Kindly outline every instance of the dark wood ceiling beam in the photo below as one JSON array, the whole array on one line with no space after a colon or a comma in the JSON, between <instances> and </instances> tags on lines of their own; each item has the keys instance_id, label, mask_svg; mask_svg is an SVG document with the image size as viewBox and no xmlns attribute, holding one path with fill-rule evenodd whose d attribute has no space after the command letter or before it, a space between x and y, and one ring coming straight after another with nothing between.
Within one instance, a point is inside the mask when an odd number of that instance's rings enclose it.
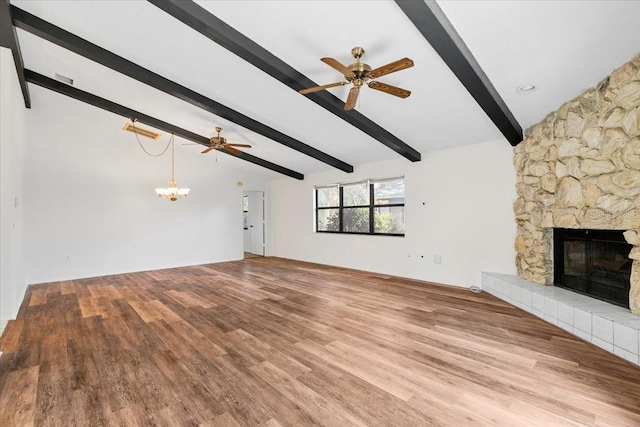
<instances>
[{"instance_id":1,"label":"dark wood ceiling beam","mask_svg":"<svg viewBox=\"0 0 640 427\"><path fill-rule=\"evenodd\" d=\"M338 169L349 173L353 172L353 166L276 130L243 114L172 81L115 54L12 5L11 7L14 23L17 27L109 68L207 111L257 133L297 151Z\"/></svg>"},{"instance_id":2,"label":"dark wood ceiling beam","mask_svg":"<svg viewBox=\"0 0 640 427\"><path fill-rule=\"evenodd\" d=\"M296 91L319 85L259 45L200 6L192 1L178 0L147 0L172 16L283 83ZM367 134L411 161L421 161L420 153L386 130L355 110L345 111L343 102L329 92L322 91L306 95L309 99Z\"/></svg>"},{"instance_id":3,"label":"dark wood ceiling beam","mask_svg":"<svg viewBox=\"0 0 640 427\"><path fill-rule=\"evenodd\" d=\"M420 32L440 56L510 143L514 146L523 140L523 133L521 127L465 44L444 13L435 1L427 0L394 0L397 4Z\"/></svg>"},{"instance_id":4,"label":"dark wood ceiling beam","mask_svg":"<svg viewBox=\"0 0 640 427\"><path fill-rule=\"evenodd\" d=\"M209 138L205 137L132 109L87 92L27 69L25 75L28 82L48 89L94 106L118 115L129 118L134 118L138 121L153 127L208 147L210 144ZM243 152L240 156L229 153L224 150L218 150L218 151L241 159L296 179L303 180L304 176L300 173Z\"/></svg>"},{"instance_id":5,"label":"dark wood ceiling beam","mask_svg":"<svg viewBox=\"0 0 640 427\"><path fill-rule=\"evenodd\" d=\"M14 28L11 15L11 6L8 0L0 0L0 46L8 48L12 51L15 66L25 105L26 108L30 108L31 104L30 95L24 73L24 66L21 52L15 28Z\"/></svg>"}]
</instances>

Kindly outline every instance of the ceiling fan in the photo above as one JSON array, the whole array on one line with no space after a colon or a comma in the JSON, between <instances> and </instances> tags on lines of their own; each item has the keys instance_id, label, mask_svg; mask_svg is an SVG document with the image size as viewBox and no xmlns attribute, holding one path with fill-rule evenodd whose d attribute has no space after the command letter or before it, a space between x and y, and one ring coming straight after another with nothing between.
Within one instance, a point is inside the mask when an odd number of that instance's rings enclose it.
<instances>
[{"instance_id":1,"label":"ceiling fan","mask_svg":"<svg viewBox=\"0 0 640 427\"><path fill-rule=\"evenodd\" d=\"M235 155L241 155L243 152L233 147L238 147L251 148L251 145L245 144L233 144L227 143L226 138L220 136L222 128L218 126L215 129L217 133L217 136L211 137L210 140L210 146L200 153L205 154L215 149L217 150L221 149L229 152Z\"/></svg>"},{"instance_id":2,"label":"ceiling fan","mask_svg":"<svg viewBox=\"0 0 640 427\"><path fill-rule=\"evenodd\" d=\"M380 82L372 80L385 75L412 67L414 64L412 60L406 57L374 69L360 60L366 51L361 47L354 47L350 52L356 60L355 63L345 66L334 58L321 57L321 61L335 69L344 75L346 81L343 81L305 89L298 91L304 95L333 87L342 86L350 83L354 86L350 89L344 109L349 111L355 107L361 86L366 85L371 88L377 90L402 98L407 97L412 93L408 90Z\"/></svg>"}]
</instances>

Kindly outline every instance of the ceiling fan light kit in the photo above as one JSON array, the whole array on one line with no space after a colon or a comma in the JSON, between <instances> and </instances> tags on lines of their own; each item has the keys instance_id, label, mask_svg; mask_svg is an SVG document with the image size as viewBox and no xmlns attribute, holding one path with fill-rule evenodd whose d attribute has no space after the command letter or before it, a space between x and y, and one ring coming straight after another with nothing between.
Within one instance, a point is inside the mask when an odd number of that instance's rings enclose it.
<instances>
[{"instance_id":1,"label":"ceiling fan light kit","mask_svg":"<svg viewBox=\"0 0 640 427\"><path fill-rule=\"evenodd\" d=\"M366 51L361 47L355 47L350 51L356 62L347 66L345 66L334 58L321 58L321 61L335 69L344 75L346 81L343 81L315 87L300 90L299 92L304 95L316 92L330 88L350 84L352 85L345 104L344 109L348 111L355 107L359 94L360 89L364 84L370 88L402 98L407 97L412 93L408 90L373 80L379 77L408 68L412 67L414 64L412 60L406 57L374 69L367 64L360 61Z\"/></svg>"}]
</instances>

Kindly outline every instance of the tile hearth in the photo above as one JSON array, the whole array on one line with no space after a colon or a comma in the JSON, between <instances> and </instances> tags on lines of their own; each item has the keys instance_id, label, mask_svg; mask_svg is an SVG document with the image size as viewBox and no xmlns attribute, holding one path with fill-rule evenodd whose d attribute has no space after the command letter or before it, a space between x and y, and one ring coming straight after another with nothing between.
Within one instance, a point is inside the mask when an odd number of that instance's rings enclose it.
<instances>
[{"instance_id":1,"label":"tile hearth","mask_svg":"<svg viewBox=\"0 0 640 427\"><path fill-rule=\"evenodd\" d=\"M640 317L633 314L627 309L558 287L538 285L513 275L483 272L481 282L483 290L546 321L633 363L640 365Z\"/></svg>"}]
</instances>

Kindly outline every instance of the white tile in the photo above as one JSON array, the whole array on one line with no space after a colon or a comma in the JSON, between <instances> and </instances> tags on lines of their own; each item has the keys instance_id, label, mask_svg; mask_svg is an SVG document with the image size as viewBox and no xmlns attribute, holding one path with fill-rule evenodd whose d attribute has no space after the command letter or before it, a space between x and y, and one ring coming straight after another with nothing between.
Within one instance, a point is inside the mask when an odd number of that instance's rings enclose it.
<instances>
[{"instance_id":1,"label":"white tile","mask_svg":"<svg viewBox=\"0 0 640 427\"><path fill-rule=\"evenodd\" d=\"M503 281L502 280L498 278L494 278L493 283L493 287L494 291L499 292L497 293L502 293L502 285Z\"/></svg>"},{"instance_id":2,"label":"white tile","mask_svg":"<svg viewBox=\"0 0 640 427\"><path fill-rule=\"evenodd\" d=\"M533 293L532 296L532 307L534 311L544 312L544 308L545 300L544 296L539 294Z\"/></svg>"},{"instance_id":3,"label":"white tile","mask_svg":"<svg viewBox=\"0 0 640 427\"><path fill-rule=\"evenodd\" d=\"M575 328L589 334L590 337L592 330L592 314L583 310L578 308L573 308L574 317L574 321L573 323Z\"/></svg>"},{"instance_id":4,"label":"white tile","mask_svg":"<svg viewBox=\"0 0 640 427\"><path fill-rule=\"evenodd\" d=\"M561 321L558 321L557 326L558 326L568 332L573 334L574 332L574 328L572 325L565 323Z\"/></svg>"},{"instance_id":5,"label":"white tile","mask_svg":"<svg viewBox=\"0 0 640 427\"><path fill-rule=\"evenodd\" d=\"M488 274L486 273L482 273L481 284L483 289L493 290L494 286L494 278Z\"/></svg>"},{"instance_id":6,"label":"white tile","mask_svg":"<svg viewBox=\"0 0 640 427\"><path fill-rule=\"evenodd\" d=\"M497 290L497 284L501 280L495 277L491 277L489 282L491 287L493 290Z\"/></svg>"},{"instance_id":7,"label":"white tile","mask_svg":"<svg viewBox=\"0 0 640 427\"><path fill-rule=\"evenodd\" d=\"M530 290L525 289L521 289L521 301L524 306L530 308L532 305L532 294Z\"/></svg>"},{"instance_id":8,"label":"white tile","mask_svg":"<svg viewBox=\"0 0 640 427\"><path fill-rule=\"evenodd\" d=\"M558 319L562 322L574 326L574 320L573 307L563 302L558 302Z\"/></svg>"},{"instance_id":9,"label":"white tile","mask_svg":"<svg viewBox=\"0 0 640 427\"><path fill-rule=\"evenodd\" d=\"M569 332L582 339L634 363L640 365L640 316L633 315L629 310L558 287L537 285L516 276L496 273L482 273L482 289L503 300Z\"/></svg>"},{"instance_id":10,"label":"white tile","mask_svg":"<svg viewBox=\"0 0 640 427\"><path fill-rule=\"evenodd\" d=\"M502 280L498 278L494 278L493 284L493 288L496 292L501 294L502 292L503 282Z\"/></svg>"},{"instance_id":11,"label":"white tile","mask_svg":"<svg viewBox=\"0 0 640 427\"><path fill-rule=\"evenodd\" d=\"M505 297L510 298L511 296L511 291L512 285L509 283L505 281L500 281L500 286L499 290Z\"/></svg>"},{"instance_id":12,"label":"white tile","mask_svg":"<svg viewBox=\"0 0 640 427\"><path fill-rule=\"evenodd\" d=\"M618 323L614 323L614 340L613 342L614 346L619 347L627 351L638 355L639 351L639 347L637 330L624 325Z\"/></svg>"},{"instance_id":13,"label":"white tile","mask_svg":"<svg viewBox=\"0 0 640 427\"><path fill-rule=\"evenodd\" d=\"M613 321L606 319L594 314L592 317L592 334L594 337L612 344L613 342Z\"/></svg>"},{"instance_id":14,"label":"white tile","mask_svg":"<svg viewBox=\"0 0 640 427\"><path fill-rule=\"evenodd\" d=\"M639 359L638 355L627 351L626 350L616 346L614 346L613 353L621 357L626 360L636 364L639 364Z\"/></svg>"},{"instance_id":15,"label":"white tile","mask_svg":"<svg viewBox=\"0 0 640 427\"><path fill-rule=\"evenodd\" d=\"M556 319L558 318L558 302L554 299L552 297L546 296L544 302L544 310L545 314Z\"/></svg>"},{"instance_id":16,"label":"white tile","mask_svg":"<svg viewBox=\"0 0 640 427\"><path fill-rule=\"evenodd\" d=\"M607 342L600 339L596 337L592 337L592 341L591 342L597 346L612 353L613 353L613 344Z\"/></svg>"},{"instance_id":17,"label":"white tile","mask_svg":"<svg viewBox=\"0 0 640 427\"><path fill-rule=\"evenodd\" d=\"M524 304L521 303L520 308L529 313L532 313L532 309L530 305L528 306Z\"/></svg>"},{"instance_id":18,"label":"white tile","mask_svg":"<svg viewBox=\"0 0 640 427\"><path fill-rule=\"evenodd\" d=\"M520 286L514 285L511 292L511 297L514 302L516 302L520 303L522 299L522 289Z\"/></svg>"},{"instance_id":19,"label":"white tile","mask_svg":"<svg viewBox=\"0 0 640 427\"><path fill-rule=\"evenodd\" d=\"M558 322L557 318L546 314L543 314L543 319L548 322L554 325L558 326Z\"/></svg>"},{"instance_id":20,"label":"white tile","mask_svg":"<svg viewBox=\"0 0 640 427\"><path fill-rule=\"evenodd\" d=\"M630 312L620 311L613 312L603 312L597 314L602 317L635 329L640 329L640 317L635 315Z\"/></svg>"},{"instance_id":21,"label":"white tile","mask_svg":"<svg viewBox=\"0 0 640 427\"><path fill-rule=\"evenodd\" d=\"M592 338L591 334L589 333L584 332L574 327L574 329L573 333L578 337L588 342L591 342Z\"/></svg>"},{"instance_id":22,"label":"white tile","mask_svg":"<svg viewBox=\"0 0 640 427\"><path fill-rule=\"evenodd\" d=\"M584 309L589 311L608 310L612 305L608 303L582 295L578 295L578 297L571 303L575 307L585 307Z\"/></svg>"},{"instance_id":23,"label":"white tile","mask_svg":"<svg viewBox=\"0 0 640 427\"><path fill-rule=\"evenodd\" d=\"M629 316L633 316L630 311L622 307L615 305L602 301L596 301L599 303L597 304L594 303L592 311L595 312L610 313L614 314L614 313L623 315L628 314Z\"/></svg>"},{"instance_id":24,"label":"white tile","mask_svg":"<svg viewBox=\"0 0 640 427\"><path fill-rule=\"evenodd\" d=\"M534 307L531 311L531 313L538 317L542 319L544 319L544 312L539 310L536 310Z\"/></svg>"}]
</instances>

